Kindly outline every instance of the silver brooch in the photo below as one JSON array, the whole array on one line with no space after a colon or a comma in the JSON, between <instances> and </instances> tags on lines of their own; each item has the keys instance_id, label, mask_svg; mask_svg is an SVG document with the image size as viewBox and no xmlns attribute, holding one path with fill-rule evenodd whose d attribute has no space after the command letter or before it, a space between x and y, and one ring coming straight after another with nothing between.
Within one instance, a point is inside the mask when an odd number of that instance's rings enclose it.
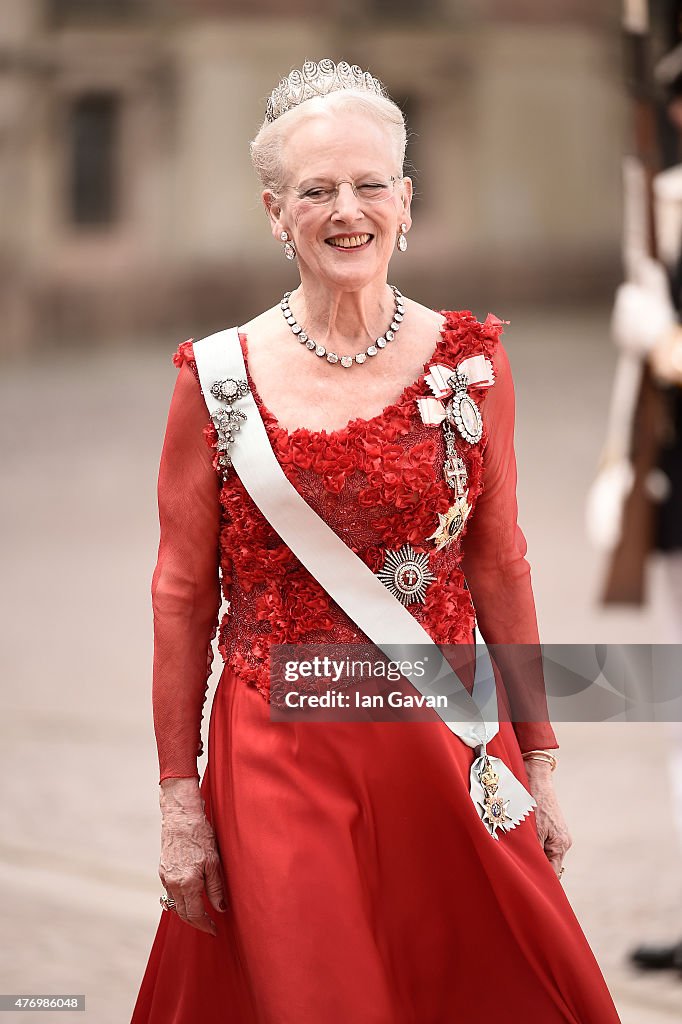
<instances>
[{"instance_id":1,"label":"silver brooch","mask_svg":"<svg viewBox=\"0 0 682 1024\"><path fill-rule=\"evenodd\" d=\"M244 397L250 390L248 383L244 380L230 378L216 381L211 385L210 391L214 398L227 403L231 403L240 397Z\"/></svg>"},{"instance_id":2,"label":"silver brooch","mask_svg":"<svg viewBox=\"0 0 682 1024\"><path fill-rule=\"evenodd\" d=\"M386 550L384 565L376 574L380 580L395 597L405 606L415 602L425 602L427 586L437 578L429 567L429 553L416 553L410 544L406 543L399 550Z\"/></svg>"},{"instance_id":3,"label":"silver brooch","mask_svg":"<svg viewBox=\"0 0 682 1024\"><path fill-rule=\"evenodd\" d=\"M446 416L450 424L455 427L463 438L472 445L476 443L482 438L482 417L477 405L469 395L467 391L468 377L456 369L447 381L448 386L452 388L453 394L446 407Z\"/></svg>"},{"instance_id":4,"label":"silver brooch","mask_svg":"<svg viewBox=\"0 0 682 1024\"><path fill-rule=\"evenodd\" d=\"M246 415L233 407L233 403L239 398L243 397L251 390L246 380L230 378L216 381L211 385L210 392L213 397L226 404L226 408L218 410L210 416L218 435L218 441L215 447L219 454L218 459L218 465L224 477L232 464L229 452L231 446L234 442L234 433L239 431L242 422L246 420Z\"/></svg>"}]
</instances>

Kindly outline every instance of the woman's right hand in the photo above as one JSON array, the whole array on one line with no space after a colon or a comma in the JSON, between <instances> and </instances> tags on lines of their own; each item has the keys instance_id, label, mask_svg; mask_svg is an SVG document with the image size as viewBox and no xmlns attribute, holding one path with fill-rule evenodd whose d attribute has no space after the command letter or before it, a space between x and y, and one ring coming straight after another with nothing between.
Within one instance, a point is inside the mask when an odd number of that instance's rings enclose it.
<instances>
[{"instance_id":1,"label":"woman's right hand","mask_svg":"<svg viewBox=\"0 0 682 1024\"><path fill-rule=\"evenodd\" d=\"M202 896L204 888L211 904L219 913L226 909L220 861L214 831L204 812L204 806L196 779L182 778L164 779L160 786L160 804L162 813L161 850L159 877L166 890L175 901L174 912L191 926L215 936L217 931L214 921L205 911Z\"/></svg>"}]
</instances>

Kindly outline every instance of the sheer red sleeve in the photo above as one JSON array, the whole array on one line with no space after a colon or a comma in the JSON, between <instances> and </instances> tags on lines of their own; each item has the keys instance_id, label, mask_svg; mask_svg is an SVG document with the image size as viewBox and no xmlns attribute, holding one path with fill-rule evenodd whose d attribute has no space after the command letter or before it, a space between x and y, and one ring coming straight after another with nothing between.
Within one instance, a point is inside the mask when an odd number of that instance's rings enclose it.
<instances>
[{"instance_id":1,"label":"sheer red sleeve","mask_svg":"<svg viewBox=\"0 0 682 1024\"><path fill-rule=\"evenodd\" d=\"M201 753L201 723L212 659L211 641L215 635L220 605L219 552L220 516L220 479L212 465L212 453L203 434L210 419L198 382L189 363L189 343L183 344L173 359L179 370L171 402L159 469L158 492L160 543L151 588L154 625L154 648L152 702L161 783L167 777L198 777L197 758Z\"/></svg>"},{"instance_id":2,"label":"sheer red sleeve","mask_svg":"<svg viewBox=\"0 0 682 1024\"><path fill-rule=\"evenodd\" d=\"M510 704L512 721L521 750L559 747L548 717L536 614L525 537L517 521L517 470L514 446L515 398L510 362L502 343L498 341L493 358L495 382L487 392L480 406L488 440L483 455L483 487L464 533L462 566L471 594L480 631L487 645L501 645L490 651L500 670ZM535 645L520 648L510 645Z\"/></svg>"}]
</instances>

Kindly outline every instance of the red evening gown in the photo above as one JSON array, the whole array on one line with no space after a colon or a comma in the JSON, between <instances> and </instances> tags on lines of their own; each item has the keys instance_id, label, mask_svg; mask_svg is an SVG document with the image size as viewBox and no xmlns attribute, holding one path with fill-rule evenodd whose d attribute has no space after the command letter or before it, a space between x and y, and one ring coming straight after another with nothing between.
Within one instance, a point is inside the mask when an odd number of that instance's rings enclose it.
<instances>
[{"instance_id":1,"label":"red evening gown","mask_svg":"<svg viewBox=\"0 0 682 1024\"><path fill-rule=\"evenodd\" d=\"M130 1024L605 1024L620 1021L599 967L536 833L534 813L496 841L488 834L469 796L469 771L475 753L440 722L272 722L268 706L269 644L366 640L279 538L231 470L224 482L216 471L215 434L199 386L191 342L184 342L173 357L178 370L159 472L160 547L152 586L155 642L153 691L160 778L197 776L200 728L216 628L224 665L210 713L207 766L200 784L207 816L214 826L224 873L228 910L220 915L203 899L218 928L215 938L162 911ZM483 415L484 435L476 446L456 438L468 471L471 512L458 539L437 551L429 537L453 500L442 471L444 452L442 429L422 424L415 399L430 394L423 375L378 415L330 432L282 429L249 381L279 463L306 501L375 572L383 563L383 552L409 541L417 551L429 551L434 574L424 601L407 606L437 644L471 643L474 613L487 644L539 643L524 535L517 524L513 381L501 338L502 322L490 313L483 325L468 311L444 311L445 323L431 361L452 365L480 351L492 360L497 380L490 388L468 387ZM549 723L503 721L488 751L501 757L527 786L522 750L558 746ZM228 608L219 620L221 591ZM247 337L240 337L248 361Z\"/></svg>"}]
</instances>

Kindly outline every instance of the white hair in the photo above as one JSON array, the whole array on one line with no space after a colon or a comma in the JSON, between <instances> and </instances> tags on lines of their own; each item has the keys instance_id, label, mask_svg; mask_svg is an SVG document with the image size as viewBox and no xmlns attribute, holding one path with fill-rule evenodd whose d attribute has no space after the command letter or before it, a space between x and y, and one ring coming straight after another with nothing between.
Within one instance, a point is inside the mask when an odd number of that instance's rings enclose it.
<instances>
[{"instance_id":1,"label":"white hair","mask_svg":"<svg viewBox=\"0 0 682 1024\"><path fill-rule=\"evenodd\" d=\"M387 130L391 139L397 177L402 177L407 143L407 131L403 112L392 99L358 89L349 88L310 98L277 118L273 122L265 121L250 144L251 160L263 187L278 195L282 192L286 175L282 155L283 143L290 131L298 124L315 117L332 115L338 112L357 112L365 114Z\"/></svg>"}]
</instances>

